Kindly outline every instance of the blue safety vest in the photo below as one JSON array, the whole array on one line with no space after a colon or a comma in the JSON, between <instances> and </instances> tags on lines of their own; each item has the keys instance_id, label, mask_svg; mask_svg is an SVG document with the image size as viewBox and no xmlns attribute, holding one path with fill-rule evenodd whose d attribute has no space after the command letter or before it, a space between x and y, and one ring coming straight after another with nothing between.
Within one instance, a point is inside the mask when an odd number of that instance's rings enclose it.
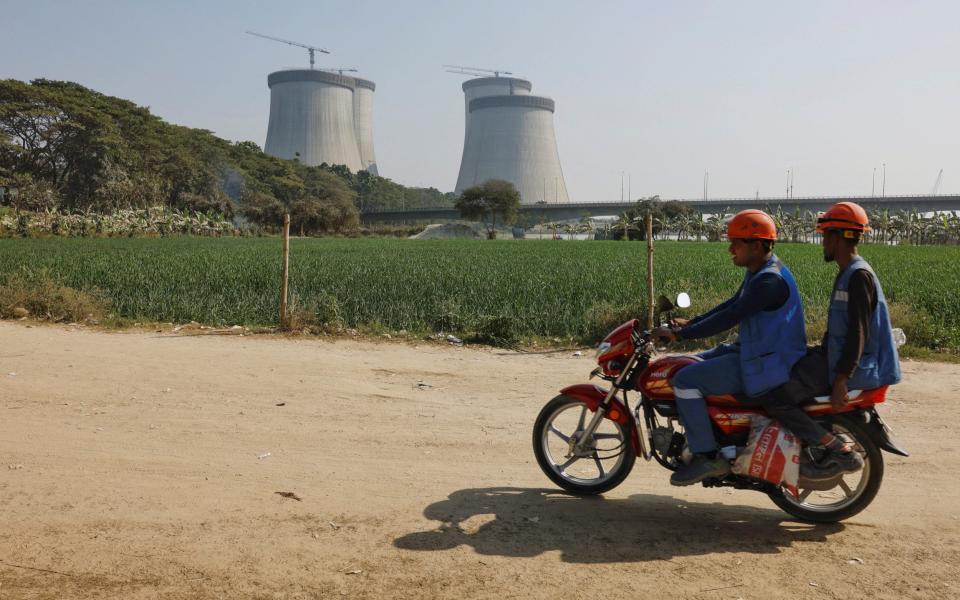
<instances>
[{"instance_id":1,"label":"blue safety vest","mask_svg":"<svg viewBox=\"0 0 960 600\"><path fill-rule=\"evenodd\" d=\"M772 273L783 279L789 288L789 297L780 308L772 311L761 311L743 320L739 327L740 365L745 392L751 397L760 395L787 382L793 365L806 354L806 336L802 304L795 280L788 268L775 255L756 273L746 272L740 293L744 293L750 281L761 274Z\"/></svg>"},{"instance_id":2,"label":"blue safety vest","mask_svg":"<svg viewBox=\"0 0 960 600\"><path fill-rule=\"evenodd\" d=\"M832 293L828 316L827 349L831 380L836 378L836 368L843 350L849 326L848 299L848 287L850 278L858 270L865 270L872 276L877 295L877 305L871 316L863 351L856 369L852 377L848 382L848 389L870 389L897 383L901 380L901 374L898 353L893 337L887 303L878 279L870 265L861 256L856 256L837 279Z\"/></svg>"}]
</instances>

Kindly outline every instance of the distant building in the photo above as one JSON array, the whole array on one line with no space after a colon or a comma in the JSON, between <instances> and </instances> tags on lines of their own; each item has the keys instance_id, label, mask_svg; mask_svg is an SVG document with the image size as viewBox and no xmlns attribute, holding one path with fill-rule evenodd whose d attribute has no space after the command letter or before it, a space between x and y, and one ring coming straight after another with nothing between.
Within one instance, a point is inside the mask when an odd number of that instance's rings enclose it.
<instances>
[{"instance_id":1,"label":"distant building","mask_svg":"<svg viewBox=\"0 0 960 600\"><path fill-rule=\"evenodd\" d=\"M464 82L462 87L465 97L465 134L463 154L455 192L459 194L466 189L492 179L500 179L512 182L519 192L523 204L552 203L567 203L569 199L560 164L553 123L555 104L551 98L530 95L532 84L526 80L509 77L481 77Z\"/></svg>"},{"instance_id":2,"label":"distant building","mask_svg":"<svg viewBox=\"0 0 960 600\"><path fill-rule=\"evenodd\" d=\"M378 175L373 145L372 109L374 82L321 70L294 69L274 72L268 75L268 85L271 91L270 115L264 152L273 156L286 159L296 159L310 167L324 163L345 165L352 171L366 170Z\"/></svg>"}]
</instances>

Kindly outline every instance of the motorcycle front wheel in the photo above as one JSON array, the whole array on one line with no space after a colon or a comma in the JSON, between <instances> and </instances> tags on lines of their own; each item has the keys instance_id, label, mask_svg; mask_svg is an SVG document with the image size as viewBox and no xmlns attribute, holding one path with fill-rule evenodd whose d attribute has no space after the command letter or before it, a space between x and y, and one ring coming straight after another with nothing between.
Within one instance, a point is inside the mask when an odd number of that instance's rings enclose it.
<instances>
[{"instance_id":1,"label":"motorcycle front wheel","mask_svg":"<svg viewBox=\"0 0 960 600\"><path fill-rule=\"evenodd\" d=\"M575 448L577 442L582 439L585 428L593 414L584 402L572 397L561 395L554 398L543 407L534 425L532 440L534 453L543 472L555 483L566 491L581 495L599 494L613 489L628 476L634 465L636 457L631 440L631 432L628 426L604 418L591 438L579 449Z\"/></svg>"},{"instance_id":2,"label":"motorcycle front wheel","mask_svg":"<svg viewBox=\"0 0 960 600\"><path fill-rule=\"evenodd\" d=\"M783 510L803 520L822 523L834 523L858 514L872 502L879 490L884 472L883 454L861 422L841 414L822 424L837 436L851 443L864 460L865 467L856 473L839 475L827 482L805 482L802 476L798 484L799 498L781 489L770 494L770 498Z\"/></svg>"}]
</instances>

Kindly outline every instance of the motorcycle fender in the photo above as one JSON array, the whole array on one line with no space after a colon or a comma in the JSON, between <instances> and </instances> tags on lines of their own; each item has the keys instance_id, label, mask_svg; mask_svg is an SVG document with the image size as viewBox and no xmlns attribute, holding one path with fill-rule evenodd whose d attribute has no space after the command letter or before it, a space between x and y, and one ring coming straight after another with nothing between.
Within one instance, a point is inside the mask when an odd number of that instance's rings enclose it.
<instances>
[{"instance_id":1,"label":"motorcycle fender","mask_svg":"<svg viewBox=\"0 0 960 600\"><path fill-rule=\"evenodd\" d=\"M596 412L610 390L591 384L578 384L561 389L561 394L583 401L591 412ZM613 420L627 427L630 431L632 445L635 452L640 453L641 449L638 434L638 430L632 417L626 407L618 398L613 397L603 418L611 419L611 415L616 414L617 418Z\"/></svg>"},{"instance_id":2,"label":"motorcycle fender","mask_svg":"<svg viewBox=\"0 0 960 600\"><path fill-rule=\"evenodd\" d=\"M891 453L906 457L910 456L909 452L899 446L893 438L892 432L882 420L875 409L871 408L867 413L868 417L867 428L874 440L881 449Z\"/></svg>"}]
</instances>

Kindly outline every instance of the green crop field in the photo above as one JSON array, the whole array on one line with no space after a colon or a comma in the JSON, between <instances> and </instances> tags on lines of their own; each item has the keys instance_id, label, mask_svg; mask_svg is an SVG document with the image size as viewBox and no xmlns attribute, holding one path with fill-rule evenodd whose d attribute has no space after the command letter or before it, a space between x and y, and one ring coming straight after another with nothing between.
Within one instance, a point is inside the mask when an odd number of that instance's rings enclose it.
<instances>
[{"instance_id":1,"label":"green crop field","mask_svg":"<svg viewBox=\"0 0 960 600\"><path fill-rule=\"evenodd\" d=\"M644 314L644 243L556 241L422 241L371 239L294 239L291 243L291 290L302 313L307 309L320 323L334 321L345 326L421 334L438 331L490 339L560 338L565 341L593 342L620 320ZM279 302L279 239L223 239L177 238L167 239L0 239L0 277L26 269L33 274L45 272L63 284L78 289L99 288L111 301L111 312L130 321L197 322L224 325L275 325ZM895 325L905 328L911 345L957 353L960 349L960 247L863 247L862 252L878 272L893 309ZM694 303L689 315L708 308L734 292L743 273L732 264L723 243L657 242L655 256L657 293L690 292ZM776 251L795 273L804 298L811 335L822 333L826 304L837 266L823 262L819 246L783 243Z\"/></svg>"}]
</instances>

